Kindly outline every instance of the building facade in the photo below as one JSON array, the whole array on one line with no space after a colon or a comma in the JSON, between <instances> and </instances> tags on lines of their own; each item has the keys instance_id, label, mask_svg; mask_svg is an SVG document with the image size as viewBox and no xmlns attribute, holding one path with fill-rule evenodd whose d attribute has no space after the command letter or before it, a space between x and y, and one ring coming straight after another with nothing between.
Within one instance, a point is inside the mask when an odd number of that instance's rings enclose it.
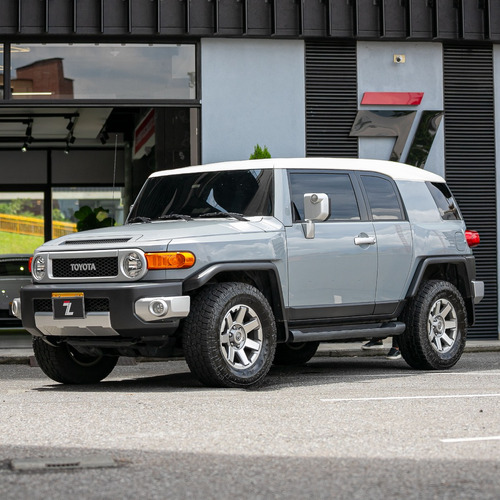
<instances>
[{"instance_id":1,"label":"building facade","mask_svg":"<svg viewBox=\"0 0 500 500\"><path fill-rule=\"evenodd\" d=\"M481 245L475 250L479 277L486 282L486 297L478 308L478 322L469 335L475 338L498 338L498 254L496 246L497 212L497 163L500 127L495 109L500 93L500 2L492 0L4 0L0 20L0 47L3 57L0 74L0 239L2 205L29 206L29 214L44 219L43 240L53 237L53 220L73 220L81 205L107 208L120 223L144 179L154 170L207 162L247 159L256 144L266 145L273 157L330 156L390 159L409 163L445 176L460 204L468 226L481 233Z\"/></svg>"}]
</instances>

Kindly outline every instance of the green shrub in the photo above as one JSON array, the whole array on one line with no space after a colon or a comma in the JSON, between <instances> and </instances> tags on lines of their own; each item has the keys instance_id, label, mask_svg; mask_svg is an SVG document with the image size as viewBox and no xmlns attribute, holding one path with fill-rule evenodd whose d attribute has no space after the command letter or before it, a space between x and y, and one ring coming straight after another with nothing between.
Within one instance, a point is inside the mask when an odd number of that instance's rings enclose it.
<instances>
[{"instance_id":1,"label":"green shrub","mask_svg":"<svg viewBox=\"0 0 500 500\"><path fill-rule=\"evenodd\" d=\"M271 158L271 154L269 152L266 145L262 149L259 144L257 144L254 149L254 151L250 157L249 159L251 160L256 159L260 159Z\"/></svg>"}]
</instances>

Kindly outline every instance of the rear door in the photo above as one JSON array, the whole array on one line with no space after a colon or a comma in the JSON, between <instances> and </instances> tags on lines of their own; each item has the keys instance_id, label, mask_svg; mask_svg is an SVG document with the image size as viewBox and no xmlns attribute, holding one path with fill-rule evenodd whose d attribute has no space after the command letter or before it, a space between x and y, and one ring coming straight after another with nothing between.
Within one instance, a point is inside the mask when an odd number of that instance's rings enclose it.
<instances>
[{"instance_id":1,"label":"rear door","mask_svg":"<svg viewBox=\"0 0 500 500\"><path fill-rule=\"evenodd\" d=\"M377 270L377 250L373 223L368 217L361 189L354 174L346 171L299 171L291 170L289 174L293 220L292 226L286 228L289 270L289 320L302 320L336 318L346 316L365 316L373 313L375 301ZM305 193L327 193L330 199L330 216L325 222L315 222L315 237L311 239L305 238L303 226L304 222L304 212L303 201Z\"/></svg>"},{"instance_id":2,"label":"rear door","mask_svg":"<svg viewBox=\"0 0 500 500\"><path fill-rule=\"evenodd\" d=\"M409 274L412 261L413 247L412 235L410 227L399 192L393 180L384 176L373 173L363 173L359 175L368 207L369 215L373 223L377 242L378 262L378 274L375 298L376 303L375 314L390 314L397 306L399 302L403 297L403 290Z\"/></svg>"}]
</instances>

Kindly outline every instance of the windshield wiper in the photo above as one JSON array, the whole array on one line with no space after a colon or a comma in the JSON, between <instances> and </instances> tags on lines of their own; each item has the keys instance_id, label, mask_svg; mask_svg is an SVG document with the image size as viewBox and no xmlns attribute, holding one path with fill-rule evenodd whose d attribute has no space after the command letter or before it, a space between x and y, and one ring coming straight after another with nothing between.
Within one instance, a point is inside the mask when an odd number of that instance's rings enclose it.
<instances>
[{"instance_id":1,"label":"windshield wiper","mask_svg":"<svg viewBox=\"0 0 500 500\"><path fill-rule=\"evenodd\" d=\"M244 218L242 214L229 212L210 212L208 213L202 214L197 217L202 218L234 218L241 221L247 221L248 219Z\"/></svg>"},{"instance_id":2,"label":"windshield wiper","mask_svg":"<svg viewBox=\"0 0 500 500\"><path fill-rule=\"evenodd\" d=\"M166 214L168 215L163 215L156 218L154 219L157 220L182 220L189 221L193 220L191 216L182 214Z\"/></svg>"},{"instance_id":3,"label":"windshield wiper","mask_svg":"<svg viewBox=\"0 0 500 500\"><path fill-rule=\"evenodd\" d=\"M127 223L127 224L138 223L150 223L152 219L148 217L136 216L138 217L133 217L133 218L128 220Z\"/></svg>"}]
</instances>

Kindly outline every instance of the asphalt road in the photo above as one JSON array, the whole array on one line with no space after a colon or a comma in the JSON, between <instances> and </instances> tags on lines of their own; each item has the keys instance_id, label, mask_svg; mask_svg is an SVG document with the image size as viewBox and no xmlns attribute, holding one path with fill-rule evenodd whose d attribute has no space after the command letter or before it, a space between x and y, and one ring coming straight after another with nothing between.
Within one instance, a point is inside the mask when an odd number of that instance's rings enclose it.
<instances>
[{"instance_id":1,"label":"asphalt road","mask_svg":"<svg viewBox=\"0 0 500 500\"><path fill-rule=\"evenodd\" d=\"M389 361L384 358L316 358L303 368L274 369L259 390L206 389L192 377L183 361L148 363L117 367L110 377L96 386L69 387L53 383L39 369L23 365L0 365L0 495L2 499L189 499L331 499L500 499L500 354L494 353L467 353L453 370L445 372L420 372L412 370L402 361ZM39 460L23 469L26 458ZM95 468L88 468L85 461L94 461Z\"/></svg>"}]
</instances>

